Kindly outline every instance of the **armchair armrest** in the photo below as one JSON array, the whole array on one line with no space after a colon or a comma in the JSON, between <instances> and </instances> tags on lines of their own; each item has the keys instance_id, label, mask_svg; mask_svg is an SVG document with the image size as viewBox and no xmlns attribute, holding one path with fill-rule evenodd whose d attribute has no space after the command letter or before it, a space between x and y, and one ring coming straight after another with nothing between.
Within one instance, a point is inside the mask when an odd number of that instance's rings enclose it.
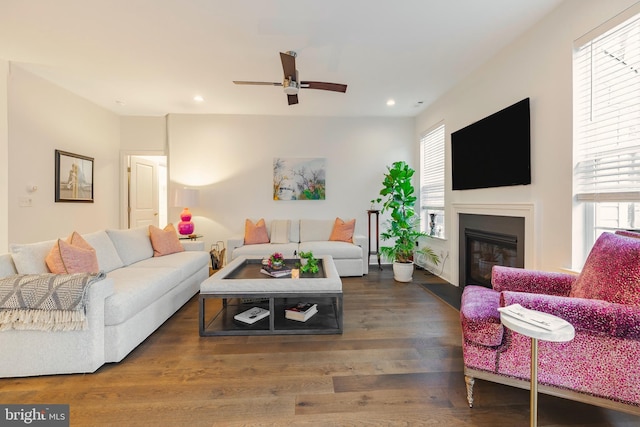
<instances>
[{"instance_id":1,"label":"armchair armrest","mask_svg":"<svg viewBox=\"0 0 640 427\"><path fill-rule=\"evenodd\" d=\"M493 289L499 292L504 291L512 291L561 296L568 296L577 276L566 273L547 272L500 266L494 266L492 272L492 285Z\"/></svg>"},{"instance_id":2,"label":"armchair armrest","mask_svg":"<svg viewBox=\"0 0 640 427\"><path fill-rule=\"evenodd\" d=\"M527 308L555 315L571 323L577 331L605 334L617 337L635 339L640 339L640 307L611 303L601 300L537 294L522 292L502 291L500 299L500 306L506 306L517 303Z\"/></svg>"}]
</instances>

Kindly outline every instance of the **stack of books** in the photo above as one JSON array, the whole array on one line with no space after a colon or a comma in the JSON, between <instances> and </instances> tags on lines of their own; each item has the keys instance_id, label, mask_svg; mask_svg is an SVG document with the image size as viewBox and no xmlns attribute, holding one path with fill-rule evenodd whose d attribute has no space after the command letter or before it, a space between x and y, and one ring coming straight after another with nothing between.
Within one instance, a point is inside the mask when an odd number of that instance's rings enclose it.
<instances>
[{"instance_id":1,"label":"stack of books","mask_svg":"<svg viewBox=\"0 0 640 427\"><path fill-rule=\"evenodd\" d=\"M293 306L285 308L285 316L287 319L294 320L302 322L306 322L310 318L318 312L317 304L306 303L300 302Z\"/></svg>"},{"instance_id":2,"label":"stack of books","mask_svg":"<svg viewBox=\"0 0 640 427\"><path fill-rule=\"evenodd\" d=\"M287 277L291 276L291 268L287 267L284 267L280 269L274 269L266 265L263 265L260 271L261 273L274 277L278 278Z\"/></svg>"},{"instance_id":3,"label":"stack of books","mask_svg":"<svg viewBox=\"0 0 640 427\"><path fill-rule=\"evenodd\" d=\"M235 315L234 318L236 320L248 324L252 324L268 316L270 311L260 307L254 307L241 313Z\"/></svg>"}]
</instances>

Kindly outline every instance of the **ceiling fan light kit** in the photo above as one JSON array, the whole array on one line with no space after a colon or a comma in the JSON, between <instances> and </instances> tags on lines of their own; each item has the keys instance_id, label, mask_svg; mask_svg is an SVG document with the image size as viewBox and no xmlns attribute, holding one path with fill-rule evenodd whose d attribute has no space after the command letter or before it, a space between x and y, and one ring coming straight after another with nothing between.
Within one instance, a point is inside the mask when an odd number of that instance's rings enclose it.
<instances>
[{"instance_id":1,"label":"ceiling fan light kit","mask_svg":"<svg viewBox=\"0 0 640 427\"><path fill-rule=\"evenodd\" d=\"M298 93L299 87L298 83L290 78L284 79L283 86L285 94L290 95L294 95Z\"/></svg>"},{"instance_id":2,"label":"ceiling fan light kit","mask_svg":"<svg viewBox=\"0 0 640 427\"><path fill-rule=\"evenodd\" d=\"M335 92L345 93L347 88L347 84L330 83L326 82L304 81L300 81L298 77L298 72L295 65L295 59L297 55L294 51L288 51L285 53L281 52L280 54L284 76L283 83L248 81L232 81L238 85L259 85L282 86L285 94L287 95L288 103L290 105L298 104L298 99L297 95L300 88L309 89L323 90Z\"/></svg>"}]
</instances>

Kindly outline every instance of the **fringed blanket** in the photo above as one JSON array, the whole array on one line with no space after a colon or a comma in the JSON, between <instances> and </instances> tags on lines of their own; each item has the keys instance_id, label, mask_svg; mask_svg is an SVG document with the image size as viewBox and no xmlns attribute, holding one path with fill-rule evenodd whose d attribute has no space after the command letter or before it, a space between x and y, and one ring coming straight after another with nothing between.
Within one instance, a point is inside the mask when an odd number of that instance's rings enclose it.
<instances>
[{"instance_id":1,"label":"fringed blanket","mask_svg":"<svg viewBox=\"0 0 640 427\"><path fill-rule=\"evenodd\" d=\"M40 274L16 275L0 278L0 331L12 329L25 330L60 331L81 330L87 329L87 323L85 310L87 290L90 285L107 277L103 271L96 274L83 273L71 274Z\"/></svg>"}]
</instances>

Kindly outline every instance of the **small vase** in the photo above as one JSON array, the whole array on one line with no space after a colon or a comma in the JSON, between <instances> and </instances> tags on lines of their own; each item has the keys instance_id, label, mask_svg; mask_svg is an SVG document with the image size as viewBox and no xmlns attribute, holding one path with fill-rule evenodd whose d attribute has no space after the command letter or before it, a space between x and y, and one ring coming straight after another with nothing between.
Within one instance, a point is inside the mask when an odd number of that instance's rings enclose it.
<instances>
[{"instance_id":1,"label":"small vase","mask_svg":"<svg viewBox=\"0 0 640 427\"><path fill-rule=\"evenodd\" d=\"M284 263L278 262L272 262L271 268L275 270L283 269Z\"/></svg>"}]
</instances>

